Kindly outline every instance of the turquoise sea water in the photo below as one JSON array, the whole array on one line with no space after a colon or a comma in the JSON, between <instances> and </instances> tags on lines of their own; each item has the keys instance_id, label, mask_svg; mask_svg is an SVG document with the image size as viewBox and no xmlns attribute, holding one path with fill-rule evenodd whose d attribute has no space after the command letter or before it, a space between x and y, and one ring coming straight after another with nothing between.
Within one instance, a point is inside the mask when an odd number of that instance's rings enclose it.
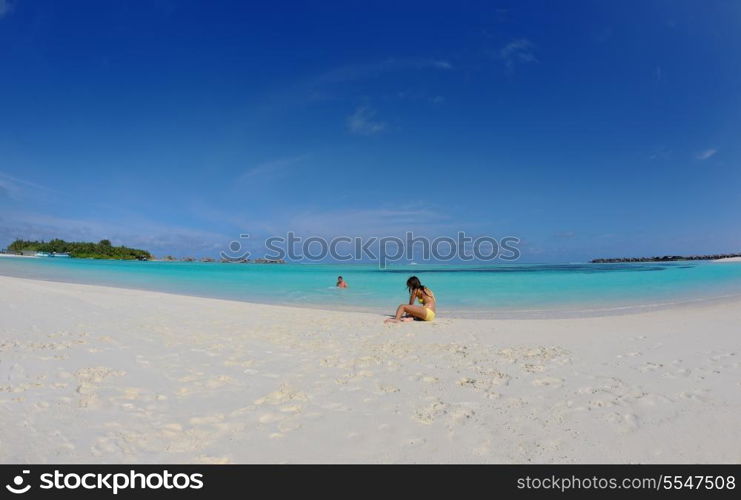
<instances>
[{"instance_id":1,"label":"turquoise sea water","mask_svg":"<svg viewBox=\"0 0 741 500\"><path fill-rule=\"evenodd\" d=\"M438 300L438 313L454 315L539 316L581 314L592 312L631 310L697 300L712 300L741 294L741 263L688 262L625 264L505 264L480 266L468 265L421 265L380 269L373 265L306 265L296 264L274 265L167 262L135 262L71 259L2 257L0 261L0 275L55 281L95 284L255 302L383 312L391 313L397 304L406 301L405 281L412 274L419 276L423 283L434 291ZM342 274L351 287L344 290L334 288L336 276Z\"/></svg>"}]
</instances>

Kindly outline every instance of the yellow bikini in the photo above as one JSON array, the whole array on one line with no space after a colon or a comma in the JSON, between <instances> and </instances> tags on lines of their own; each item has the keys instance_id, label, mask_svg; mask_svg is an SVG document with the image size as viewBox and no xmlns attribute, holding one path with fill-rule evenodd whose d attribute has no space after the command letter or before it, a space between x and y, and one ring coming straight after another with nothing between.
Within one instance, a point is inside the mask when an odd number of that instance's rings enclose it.
<instances>
[{"instance_id":1,"label":"yellow bikini","mask_svg":"<svg viewBox=\"0 0 741 500\"><path fill-rule=\"evenodd\" d=\"M425 305L424 294L418 297L419 303L423 305L426 309L426 313L424 321L430 321L434 320L436 315L435 311ZM428 289L424 290L434 299L434 293Z\"/></svg>"}]
</instances>

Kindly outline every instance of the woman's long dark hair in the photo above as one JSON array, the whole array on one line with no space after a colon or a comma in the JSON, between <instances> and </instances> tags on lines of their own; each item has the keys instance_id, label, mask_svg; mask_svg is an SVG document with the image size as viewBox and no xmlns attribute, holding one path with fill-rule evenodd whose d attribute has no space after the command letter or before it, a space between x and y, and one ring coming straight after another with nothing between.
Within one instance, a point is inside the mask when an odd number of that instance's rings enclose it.
<instances>
[{"instance_id":1,"label":"woman's long dark hair","mask_svg":"<svg viewBox=\"0 0 741 500\"><path fill-rule=\"evenodd\" d=\"M416 276L411 276L406 283L410 295L417 290L422 290L423 294L430 295L427 291L427 289Z\"/></svg>"}]
</instances>

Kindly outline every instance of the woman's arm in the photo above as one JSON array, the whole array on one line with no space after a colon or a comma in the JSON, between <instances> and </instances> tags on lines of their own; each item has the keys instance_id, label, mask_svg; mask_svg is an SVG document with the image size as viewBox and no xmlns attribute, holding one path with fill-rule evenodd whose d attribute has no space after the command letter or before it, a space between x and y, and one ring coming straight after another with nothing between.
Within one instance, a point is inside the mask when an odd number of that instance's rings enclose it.
<instances>
[{"instance_id":1,"label":"woman's arm","mask_svg":"<svg viewBox=\"0 0 741 500\"><path fill-rule=\"evenodd\" d=\"M414 304L415 296L415 292L411 292L409 301L409 305L413 305Z\"/></svg>"}]
</instances>

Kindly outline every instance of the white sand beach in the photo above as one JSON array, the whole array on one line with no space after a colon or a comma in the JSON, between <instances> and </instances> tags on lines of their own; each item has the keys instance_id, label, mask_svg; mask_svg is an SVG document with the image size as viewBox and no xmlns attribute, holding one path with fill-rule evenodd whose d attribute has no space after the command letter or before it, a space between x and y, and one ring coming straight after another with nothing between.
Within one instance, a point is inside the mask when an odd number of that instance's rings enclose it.
<instances>
[{"instance_id":1,"label":"white sand beach","mask_svg":"<svg viewBox=\"0 0 741 500\"><path fill-rule=\"evenodd\" d=\"M728 258L717 259L712 262L724 262L722 263L729 262L741 262L741 257L726 257Z\"/></svg>"},{"instance_id":2,"label":"white sand beach","mask_svg":"<svg viewBox=\"0 0 741 500\"><path fill-rule=\"evenodd\" d=\"M0 277L0 462L61 463L447 462L548 463L741 462L741 382L740 301L698 305L630 315L551 320L440 319L431 323L385 325L381 316L262 305L121 289Z\"/></svg>"}]
</instances>

